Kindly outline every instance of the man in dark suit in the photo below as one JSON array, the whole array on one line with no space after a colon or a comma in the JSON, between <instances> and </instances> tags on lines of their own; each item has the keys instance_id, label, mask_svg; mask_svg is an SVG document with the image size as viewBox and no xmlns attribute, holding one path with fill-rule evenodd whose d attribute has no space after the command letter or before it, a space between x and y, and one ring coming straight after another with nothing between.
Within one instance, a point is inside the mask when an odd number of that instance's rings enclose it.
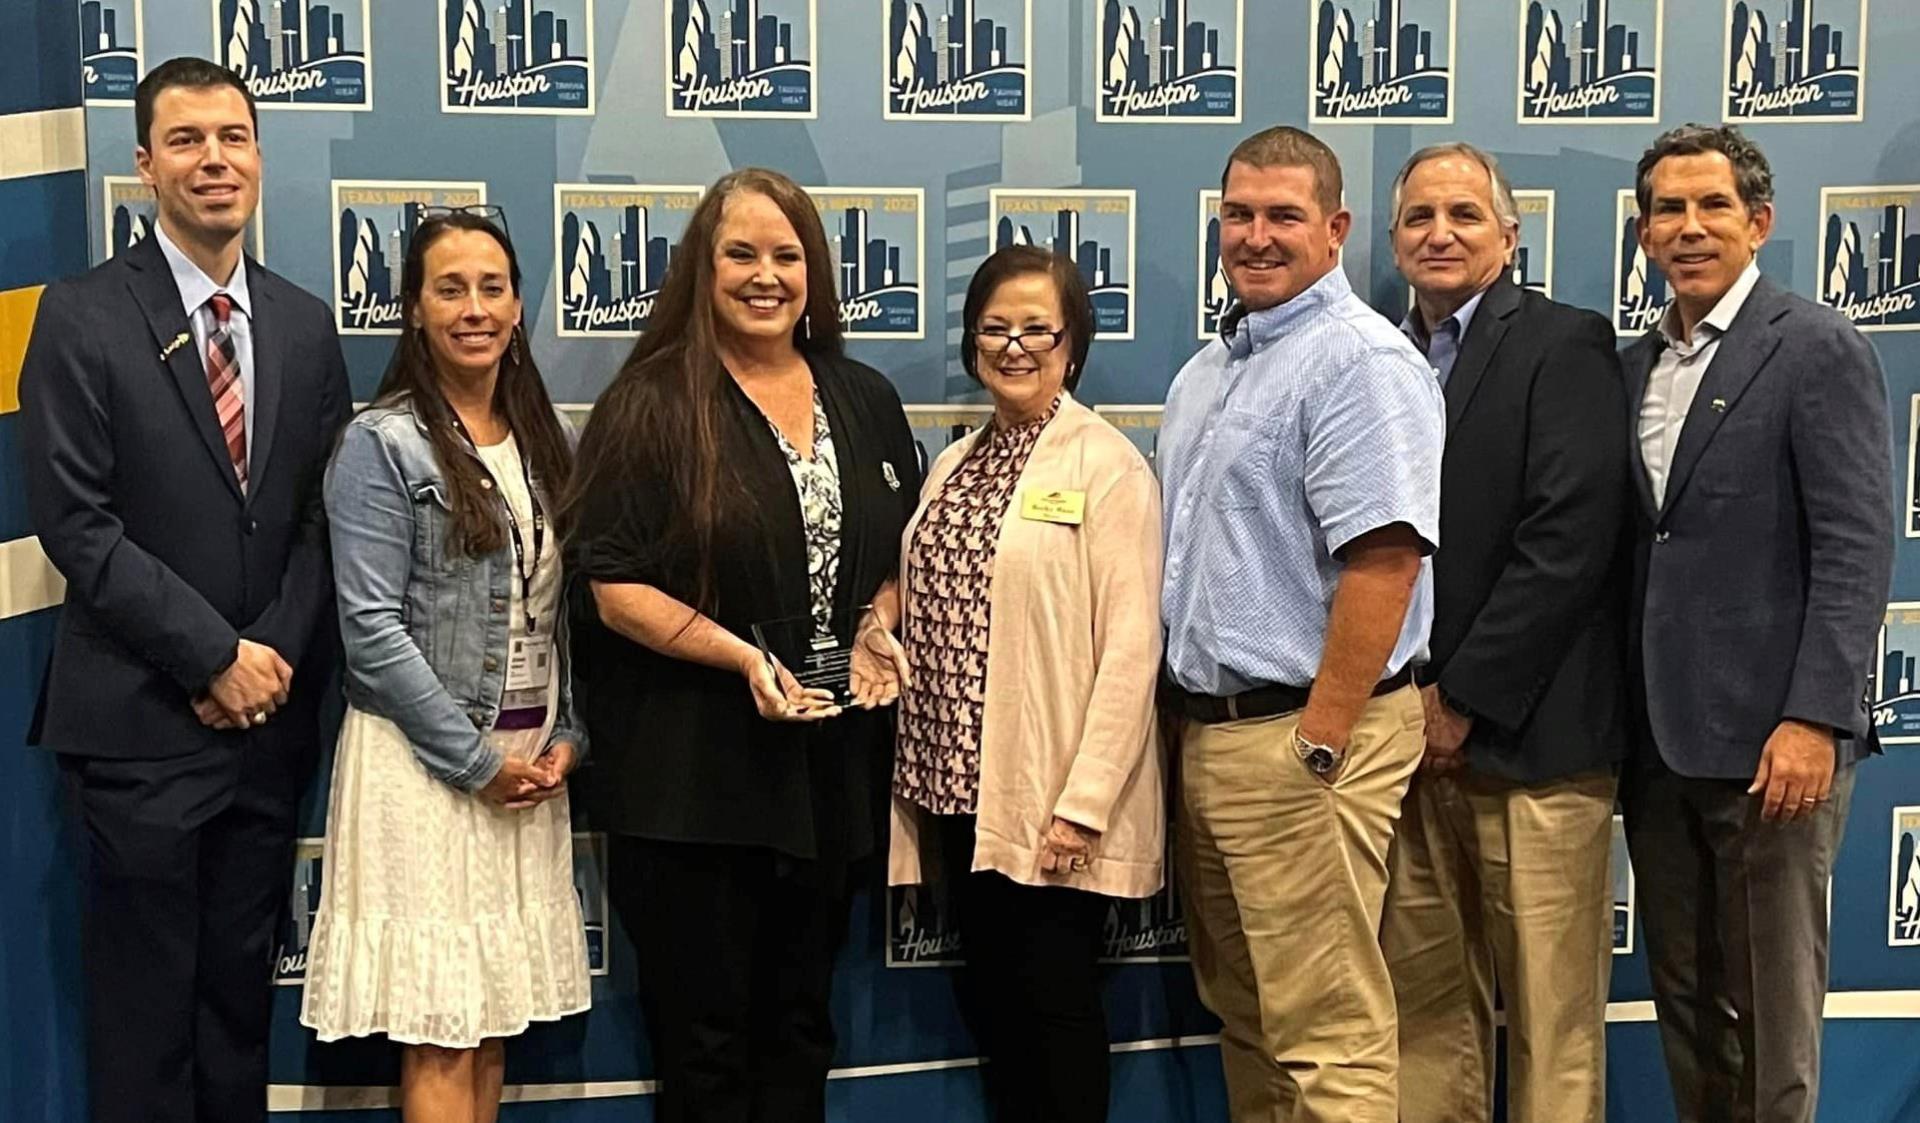
<instances>
[{"instance_id":1,"label":"man in dark suit","mask_svg":"<svg viewBox=\"0 0 1920 1123\"><path fill-rule=\"evenodd\" d=\"M243 255L242 242L258 200L260 161L252 96L232 72L200 59L174 59L149 74L136 90L137 168L158 199L153 234L83 276L45 291L21 376L28 509L42 545L68 586L33 739L57 752L82 829L89 1078L93 1119L161 1123L264 1118L272 934L289 895L295 806L316 759L321 705L333 641L331 580L320 488L322 469L351 402L338 340L325 306Z\"/></svg>"},{"instance_id":2,"label":"man in dark suit","mask_svg":"<svg viewBox=\"0 0 1920 1123\"><path fill-rule=\"evenodd\" d=\"M1600 1123L1604 1118L1604 1015L1611 954L1611 832L1617 764L1627 745L1624 686L1625 522L1629 491L1623 395L1613 332L1606 320L1517 286L1508 274L1520 226L1511 189L1492 156L1468 144L1453 142L1415 152L1395 180L1392 240L1397 266L1414 289L1415 305L1403 325L1443 383L1447 416L1430 660L1419 674L1427 718L1425 756L1408 792L1392 850L1382 935L1400 1017L1401 1119L1404 1123L1484 1123L1492 1118L1495 1064L1494 990L1504 995L1509 1037L1508 1118L1516 1123Z\"/></svg>"},{"instance_id":3,"label":"man in dark suit","mask_svg":"<svg viewBox=\"0 0 1920 1123\"><path fill-rule=\"evenodd\" d=\"M1638 508L1631 643L1638 737L1624 795L1659 1021L1680 1119L1800 1123L1814 1119L1828 956L1827 889L1858 762L1878 748L1863 696L1890 580L1894 531L1886 386L1873 349L1839 313L1791 294L1759 274L1754 260L1773 223L1771 171L1763 154L1736 129L1688 125L1660 136L1638 164L1639 240L1676 297L1657 329L1626 350L1624 360Z\"/></svg>"}]
</instances>

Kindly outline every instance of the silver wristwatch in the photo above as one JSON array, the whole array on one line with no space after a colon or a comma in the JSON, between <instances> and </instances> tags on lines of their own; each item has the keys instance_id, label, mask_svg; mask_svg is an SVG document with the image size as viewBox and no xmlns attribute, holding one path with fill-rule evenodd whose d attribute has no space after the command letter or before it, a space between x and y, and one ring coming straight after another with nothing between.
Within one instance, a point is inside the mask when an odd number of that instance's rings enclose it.
<instances>
[{"instance_id":1,"label":"silver wristwatch","mask_svg":"<svg viewBox=\"0 0 1920 1123\"><path fill-rule=\"evenodd\" d=\"M1305 737L1296 725L1294 739L1296 752L1309 769L1323 778L1328 778L1338 771L1344 761L1345 751L1326 744L1317 743Z\"/></svg>"}]
</instances>

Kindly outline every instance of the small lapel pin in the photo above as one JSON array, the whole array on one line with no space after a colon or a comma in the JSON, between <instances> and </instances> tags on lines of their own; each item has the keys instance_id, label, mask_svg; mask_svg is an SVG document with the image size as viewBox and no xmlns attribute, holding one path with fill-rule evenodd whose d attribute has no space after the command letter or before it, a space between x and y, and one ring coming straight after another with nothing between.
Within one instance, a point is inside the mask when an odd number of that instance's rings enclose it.
<instances>
[{"instance_id":1,"label":"small lapel pin","mask_svg":"<svg viewBox=\"0 0 1920 1123\"><path fill-rule=\"evenodd\" d=\"M1710 408L1716 412L1725 412L1728 404L1724 398L1714 398L1710 403Z\"/></svg>"},{"instance_id":2,"label":"small lapel pin","mask_svg":"<svg viewBox=\"0 0 1920 1123\"><path fill-rule=\"evenodd\" d=\"M160 360L164 362L169 358L171 354L188 343L191 337L189 333L184 331L179 334L160 351L159 356Z\"/></svg>"},{"instance_id":3,"label":"small lapel pin","mask_svg":"<svg viewBox=\"0 0 1920 1123\"><path fill-rule=\"evenodd\" d=\"M895 470L890 461L883 461L881 466L884 480L892 490L896 492L900 490L900 482Z\"/></svg>"}]
</instances>

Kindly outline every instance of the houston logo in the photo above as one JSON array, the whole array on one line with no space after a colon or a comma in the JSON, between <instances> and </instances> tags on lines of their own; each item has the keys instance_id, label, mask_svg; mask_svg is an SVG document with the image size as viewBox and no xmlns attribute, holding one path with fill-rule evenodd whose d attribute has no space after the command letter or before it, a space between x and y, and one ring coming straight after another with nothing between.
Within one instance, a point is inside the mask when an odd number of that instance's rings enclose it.
<instances>
[{"instance_id":1,"label":"houston logo","mask_svg":"<svg viewBox=\"0 0 1920 1123\"><path fill-rule=\"evenodd\" d=\"M1724 119L1737 122L1813 119L1860 122L1864 113L1867 0L1727 0Z\"/></svg>"},{"instance_id":2,"label":"houston logo","mask_svg":"<svg viewBox=\"0 0 1920 1123\"><path fill-rule=\"evenodd\" d=\"M214 18L216 59L242 77L262 106L344 110L370 109L372 104L372 50L368 0L337 0L332 4L301 0L211 0Z\"/></svg>"},{"instance_id":3,"label":"houston logo","mask_svg":"<svg viewBox=\"0 0 1920 1123\"><path fill-rule=\"evenodd\" d=\"M668 112L670 116L816 117L815 66L811 59L815 43L816 0L668 0L663 5L666 27Z\"/></svg>"},{"instance_id":4,"label":"houston logo","mask_svg":"<svg viewBox=\"0 0 1920 1123\"><path fill-rule=\"evenodd\" d=\"M1095 31L1100 88L1097 119L1101 121L1165 121L1238 122L1241 118L1241 83L1244 0L1158 0L1154 2L1103 0Z\"/></svg>"},{"instance_id":5,"label":"houston logo","mask_svg":"<svg viewBox=\"0 0 1920 1123\"><path fill-rule=\"evenodd\" d=\"M1660 48L1665 0L1521 0L1519 122L1612 123L1657 122L1659 115Z\"/></svg>"},{"instance_id":6,"label":"houston logo","mask_svg":"<svg viewBox=\"0 0 1920 1123\"><path fill-rule=\"evenodd\" d=\"M1313 9L1310 44L1311 122L1322 123L1355 120L1412 120L1430 123L1452 122L1453 45L1456 24L1454 0L1376 0L1364 3L1339 3L1322 0Z\"/></svg>"},{"instance_id":7,"label":"houston logo","mask_svg":"<svg viewBox=\"0 0 1920 1123\"><path fill-rule=\"evenodd\" d=\"M485 0L440 0L441 102L443 111L542 114L592 114L594 106L593 0L496 0L491 7Z\"/></svg>"}]
</instances>

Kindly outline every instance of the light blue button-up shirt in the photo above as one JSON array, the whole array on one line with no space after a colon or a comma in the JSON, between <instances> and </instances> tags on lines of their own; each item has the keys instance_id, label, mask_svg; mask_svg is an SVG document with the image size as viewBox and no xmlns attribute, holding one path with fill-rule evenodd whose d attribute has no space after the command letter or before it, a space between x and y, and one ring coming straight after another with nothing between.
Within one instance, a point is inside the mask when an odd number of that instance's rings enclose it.
<instances>
[{"instance_id":1,"label":"light blue button-up shirt","mask_svg":"<svg viewBox=\"0 0 1920 1123\"><path fill-rule=\"evenodd\" d=\"M251 302L247 279L247 264L243 255L226 285L216 283L172 242L161 225L156 222L152 231L168 264L193 334L199 365L205 369L208 340L215 326L213 310L206 302L217 293L225 292L232 300L228 324L238 366L243 403L247 456L250 465L254 447L255 393L255 373L251 332Z\"/></svg>"},{"instance_id":2,"label":"light blue button-up shirt","mask_svg":"<svg viewBox=\"0 0 1920 1123\"><path fill-rule=\"evenodd\" d=\"M1395 523L1408 523L1431 548L1438 546L1439 478L1445 423L1441 390L1425 359L1391 322L1364 305L1337 267L1291 302L1247 315L1185 364L1169 391L1159 442L1167 544L1161 615L1167 630L1166 660L1174 680L1188 690L1222 697L1265 684L1308 685L1317 676L1334 592L1342 569L1334 554L1357 537ZM1431 562L1424 559L1386 676L1424 657L1432 616Z\"/></svg>"},{"instance_id":3,"label":"light blue button-up shirt","mask_svg":"<svg viewBox=\"0 0 1920 1123\"><path fill-rule=\"evenodd\" d=\"M1445 319L1435 331L1428 333L1417 306L1409 310L1400 328L1425 354L1443 390L1447 385L1472 319L1485 294L1483 289Z\"/></svg>"}]
</instances>

